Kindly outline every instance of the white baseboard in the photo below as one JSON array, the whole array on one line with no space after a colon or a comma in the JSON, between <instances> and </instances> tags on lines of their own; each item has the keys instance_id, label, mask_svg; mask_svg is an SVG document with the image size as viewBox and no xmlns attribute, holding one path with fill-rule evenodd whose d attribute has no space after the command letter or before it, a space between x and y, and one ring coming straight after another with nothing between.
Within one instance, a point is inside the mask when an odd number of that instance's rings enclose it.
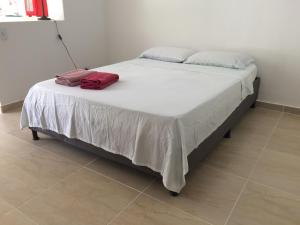
<instances>
[{"instance_id":1,"label":"white baseboard","mask_svg":"<svg viewBox=\"0 0 300 225\"><path fill-rule=\"evenodd\" d=\"M16 109L22 107L24 100L22 100L8 104L4 105L1 105L1 113L6 113Z\"/></svg>"},{"instance_id":2,"label":"white baseboard","mask_svg":"<svg viewBox=\"0 0 300 225\"><path fill-rule=\"evenodd\" d=\"M279 111L295 114L296 114L300 115L300 108L288 106L277 104L269 103L261 101L257 101L257 106L266 108L274 110Z\"/></svg>"}]
</instances>

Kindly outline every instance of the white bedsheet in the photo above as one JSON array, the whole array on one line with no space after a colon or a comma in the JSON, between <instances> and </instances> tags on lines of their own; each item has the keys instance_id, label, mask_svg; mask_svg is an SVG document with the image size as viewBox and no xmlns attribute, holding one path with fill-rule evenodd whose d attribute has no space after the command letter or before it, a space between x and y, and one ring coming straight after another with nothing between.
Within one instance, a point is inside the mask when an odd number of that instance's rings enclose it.
<instances>
[{"instance_id":1,"label":"white bedsheet","mask_svg":"<svg viewBox=\"0 0 300 225\"><path fill-rule=\"evenodd\" d=\"M162 175L164 186L171 191L180 192L185 185L185 176L188 171L188 165L187 156L203 141L224 122L229 115L236 109L244 98L253 93L253 82L257 74L257 69L255 65L251 65L244 70L240 70L163 62L146 59L137 59L96 69L100 71L117 73L121 76L119 82L102 91L84 90L77 87L71 88L55 84L54 79L44 81L33 86L26 97L21 116L21 128L37 127L53 131L71 138L76 138L101 148L107 151L127 157L135 164L148 167Z\"/></svg>"}]
</instances>

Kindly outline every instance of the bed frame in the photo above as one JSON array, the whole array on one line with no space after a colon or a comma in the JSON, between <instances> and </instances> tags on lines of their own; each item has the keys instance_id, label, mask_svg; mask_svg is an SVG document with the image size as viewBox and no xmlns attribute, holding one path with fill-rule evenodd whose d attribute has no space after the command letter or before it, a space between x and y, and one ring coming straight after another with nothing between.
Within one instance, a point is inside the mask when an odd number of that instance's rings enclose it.
<instances>
[{"instance_id":1,"label":"bed frame","mask_svg":"<svg viewBox=\"0 0 300 225\"><path fill-rule=\"evenodd\" d=\"M190 171L195 167L206 157L209 152L213 150L216 145L224 138L231 138L231 130L240 120L245 113L251 108L255 108L260 86L260 78L256 78L253 84L254 86L254 94L249 96L245 99L242 102L239 106L227 119L223 124L206 139L188 156L188 160ZM150 169L146 167L134 165L130 160L122 156L111 153L87 143L84 142L77 139L71 139L59 134L49 130L44 130L40 128L30 127L32 132L33 140L39 140L38 132L51 136L59 140L69 144L73 146L96 154L100 156L134 168L149 174L160 177L162 176L159 173L155 172ZM172 196L177 196L179 193L174 192L170 192Z\"/></svg>"}]
</instances>

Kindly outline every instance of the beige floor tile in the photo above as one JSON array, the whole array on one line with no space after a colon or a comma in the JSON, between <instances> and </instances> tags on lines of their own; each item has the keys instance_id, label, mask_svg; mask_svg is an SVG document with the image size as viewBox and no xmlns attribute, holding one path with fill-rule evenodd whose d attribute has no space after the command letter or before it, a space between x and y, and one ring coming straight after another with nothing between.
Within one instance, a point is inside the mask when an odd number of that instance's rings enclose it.
<instances>
[{"instance_id":1,"label":"beige floor tile","mask_svg":"<svg viewBox=\"0 0 300 225\"><path fill-rule=\"evenodd\" d=\"M274 126L278 120L281 114L281 112L273 110L262 108L255 108L257 109L248 111L246 115L242 118L241 123L241 124L250 126L269 127L274 127Z\"/></svg>"},{"instance_id":2,"label":"beige floor tile","mask_svg":"<svg viewBox=\"0 0 300 225\"><path fill-rule=\"evenodd\" d=\"M17 156L21 156L25 154L25 155L29 153L37 150L35 146L18 139L15 136L7 134L0 132L0 156L4 154L5 155L10 154L8 155Z\"/></svg>"},{"instance_id":3,"label":"beige floor tile","mask_svg":"<svg viewBox=\"0 0 300 225\"><path fill-rule=\"evenodd\" d=\"M14 161L7 166L2 168L2 171L6 171L4 173L0 172L1 175L9 173L10 168L12 172L14 167L17 172L11 175L15 177L19 176L25 178L32 178L31 183L37 182L42 186L49 187L47 186L51 185L59 179L61 179L80 168L81 166L69 160L58 155L54 154L50 152L40 150L40 151L31 152L21 157L16 157Z\"/></svg>"},{"instance_id":4,"label":"beige floor tile","mask_svg":"<svg viewBox=\"0 0 300 225\"><path fill-rule=\"evenodd\" d=\"M221 172L221 171L208 166L202 166L201 168L194 170L192 174L188 177L186 186L178 197L175 198L169 195L169 194L162 185L161 182L157 182L148 189L147 193L156 198L166 202L189 213L215 225L220 225L224 223L240 192L245 181L245 180L232 175Z\"/></svg>"},{"instance_id":5,"label":"beige floor tile","mask_svg":"<svg viewBox=\"0 0 300 225\"><path fill-rule=\"evenodd\" d=\"M267 132L270 132L275 126L279 119L281 115L281 112L267 109L263 108L256 108L255 110L251 110L244 116L239 124L239 126L246 127L250 127L263 130Z\"/></svg>"},{"instance_id":6,"label":"beige floor tile","mask_svg":"<svg viewBox=\"0 0 300 225\"><path fill-rule=\"evenodd\" d=\"M4 199L12 205L17 206L31 198L45 189L59 181L61 179L74 172L80 168L79 164L77 164L67 159L46 151L36 150L26 154L13 156L9 155L0 157L0 198ZM6 161L6 163L1 163L2 161Z\"/></svg>"},{"instance_id":7,"label":"beige floor tile","mask_svg":"<svg viewBox=\"0 0 300 225\"><path fill-rule=\"evenodd\" d=\"M254 180L263 184L269 185L294 194L300 195L300 157L294 156L290 154L273 151L268 151L264 153L251 177Z\"/></svg>"},{"instance_id":8,"label":"beige floor tile","mask_svg":"<svg viewBox=\"0 0 300 225\"><path fill-rule=\"evenodd\" d=\"M13 210L13 211L6 214L2 216L0 216L0 224L3 225L39 225L34 222L18 211L17 210Z\"/></svg>"},{"instance_id":9,"label":"beige floor tile","mask_svg":"<svg viewBox=\"0 0 300 225\"><path fill-rule=\"evenodd\" d=\"M12 119L6 119L0 118L0 130L5 132L9 132L20 129L19 127L19 123L16 120Z\"/></svg>"},{"instance_id":10,"label":"beige floor tile","mask_svg":"<svg viewBox=\"0 0 300 225\"><path fill-rule=\"evenodd\" d=\"M114 225L186 225L208 225L208 223L204 222L181 211L177 209L155 200L146 196L141 196L112 223Z\"/></svg>"},{"instance_id":11,"label":"beige floor tile","mask_svg":"<svg viewBox=\"0 0 300 225\"><path fill-rule=\"evenodd\" d=\"M188 177L186 186L179 197L171 197L161 183L157 181L149 189L146 193L169 204L164 204L145 195L140 197L114 221L114 225L183 224L206 224L201 219L208 221L215 225L223 225L243 185L245 180L234 175L247 177L261 149L266 143L279 118L283 115L267 147L268 151L264 153L251 177L253 181L261 183L250 182L240 199L227 225L300 225L300 141L300 116L271 110L263 108L257 108L250 110L233 131L231 139L226 139L207 159L204 166L193 171ZM107 160L100 159L88 166L90 168L79 171L80 166L92 161L96 156L61 143L41 134L41 140L37 142L32 141L31 131L27 130L21 131L19 127L20 109L6 114L0 114L0 225L63 225L67 224L78 225L106 224L113 218L132 200L137 196L138 192L101 175L110 177L136 189L142 190L151 183L152 177ZM13 209L13 205L18 207L23 204L20 208L25 214ZM46 192L41 192L57 182L59 183ZM261 185L263 184L271 186L277 189ZM93 169L101 174L93 173ZM184 211L195 216L187 215Z\"/></svg>"},{"instance_id":12,"label":"beige floor tile","mask_svg":"<svg viewBox=\"0 0 300 225\"><path fill-rule=\"evenodd\" d=\"M97 157L95 154L91 153L66 144L51 137L43 134L42 133L38 133L40 140L36 141L33 141L31 132L28 128L23 130L19 130L11 132L9 133L12 135L27 142L40 147L45 150L47 150L59 155L60 155L73 161L79 164L84 165L96 159Z\"/></svg>"},{"instance_id":13,"label":"beige floor tile","mask_svg":"<svg viewBox=\"0 0 300 225\"><path fill-rule=\"evenodd\" d=\"M261 148L253 146L253 147L233 145L227 144L221 144L211 152L204 162L212 166L231 173L247 178L249 175L257 159L259 154L262 150Z\"/></svg>"},{"instance_id":14,"label":"beige floor tile","mask_svg":"<svg viewBox=\"0 0 300 225\"><path fill-rule=\"evenodd\" d=\"M268 149L275 151L283 152L287 153L300 157L300 136L294 134L296 133L290 130L278 128L274 133L268 145Z\"/></svg>"},{"instance_id":15,"label":"beige floor tile","mask_svg":"<svg viewBox=\"0 0 300 225\"><path fill-rule=\"evenodd\" d=\"M86 151L72 146L64 143L60 141L56 140L49 140L46 144L41 147L44 149L50 151L64 157L69 159L81 165L85 165L90 162L96 159L97 158L96 154L91 153Z\"/></svg>"},{"instance_id":16,"label":"beige floor tile","mask_svg":"<svg viewBox=\"0 0 300 225\"><path fill-rule=\"evenodd\" d=\"M277 111L261 108L256 108L255 110L251 110L243 117L241 121L237 126L233 128L232 133L232 138L224 140L225 143L229 143L233 145L257 147L263 147L266 143L277 123L282 113Z\"/></svg>"},{"instance_id":17,"label":"beige floor tile","mask_svg":"<svg viewBox=\"0 0 300 225\"><path fill-rule=\"evenodd\" d=\"M146 187L151 184L151 182L156 178L154 177L146 174L135 169L130 168L126 166L103 158L99 158L98 160L88 166L88 168L89 168L112 178L118 181L136 189L141 191Z\"/></svg>"},{"instance_id":18,"label":"beige floor tile","mask_svg":"<svg viewBox=\"0 0 300 225\"><path fill-rule=\"evenodd\" d=\"M300 198L292 195L257 184L249 183L239 201L229 221L228 225L300 225Z\"/></svg>"},{"instance_id":19,"label":"beige floor tile","mask_svg":"<svg viewBox=\"0 0 300 225\"><path fill-rule=\"evenodd\" d=\"M281 119L279 123L278 128L289 130L289 131L294 133L296 135L300 136L300 115L291 114L287 113L285 113L283 117Z\"/></svg>"},{"instance_id":20,"label":"beige floor tile","mask_svg":"<svg viewBox=\"0 0 300 225\"><path fill-rule=\"evenodd\" d=\"M271 134L271 132L265 132L265 131L261 129L257 129L253 127L248 127L236 126L232 131L232 137L229 139L224 139L223 142L228 144L240 146L245 147L243 146L250 147L260 148L264 147L268 140Z\"/></svg>"},{"instance_id":21,"label":"beige floor tile","mask_svg":"<svg viewBox=\"0 0 300 225\"><path fill-rule=\"evenodd\" d=\"M13 209L13 207L5 201L1 199L0 200L0 219L1 217L1 216L7 213Z\"/></svg>"},{"instance_id":22,"label":"beige floor tile","mask_svg":"<svg viewBox=\"0 0 300 225\"><path fill-rule=\"evenodd\" d=\"M69 224L76 225L102 225L106 224L130 202L137 196L138 192L135 191L88 170L84 169L62 181L57 185L45 193L22 206L20 210L39 224L44 225L65 225Z\"/></svg>"},{"instance_id":23,"label":"beige floor tile","mask_svg":"<svg viewBox=\"0 0 300 225\"><path fill-rule=\"evenodd\" d=\"M4 132L9 132L11 131L20 129L20 113L19 111L1 114L0 112L0 130Z\"/></svg>"},{"instance_id":24,"label":"beige floor tile","mask_svg":"<svg viewBox=\"0 0 300 225\"><path fill-rule=\"evenodd\" d=\"M31 182L22 182L20 179L12 177L6 176L0 176L0 198L1 198L10 203L11 205L18 206L24 202L30 199L40 193L44 188L35 185L30 183Z\"/></svg>"},{"instance_id":25,"label":"beige floor tile","mask_svg":"<svg viewBox=\"0 0 300 225\"><path fill-rule=\"evenodd\" d=\"M38 141L34 141L32 138L32 133L30 129L22 129L24 130L19 129L10 132L8 133L22 140L34 145L41 146L45 145L46 144L50 141L55 140L49 136L39 133L40 140Z\"/></svg>"}]
</instances>

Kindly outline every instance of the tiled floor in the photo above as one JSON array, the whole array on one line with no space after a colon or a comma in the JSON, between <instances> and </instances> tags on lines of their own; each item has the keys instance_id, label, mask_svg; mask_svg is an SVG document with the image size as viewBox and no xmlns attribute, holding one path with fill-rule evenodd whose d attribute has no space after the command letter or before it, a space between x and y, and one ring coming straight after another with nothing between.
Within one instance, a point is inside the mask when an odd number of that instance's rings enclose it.
<instances>
[{"instance_id":1,"label":"tiled floor","mask_svg":"<svg viewBox=\"0 0 300 225\"><path fill-rule=\"evenodd\" d=\"M163 187L160 181L152 177L104 159L99 159L95 155L70 147L43 135L41 141L33 142L29 131L22 131L18 130L19 111L6 114L0 114L0 224L9 225L170 225L300 225L300 116L261 108L250 111L233 131L233 138L224 140L187 178L187 185L178 198L171 197Z\"/></svg>"}]
</instances>

